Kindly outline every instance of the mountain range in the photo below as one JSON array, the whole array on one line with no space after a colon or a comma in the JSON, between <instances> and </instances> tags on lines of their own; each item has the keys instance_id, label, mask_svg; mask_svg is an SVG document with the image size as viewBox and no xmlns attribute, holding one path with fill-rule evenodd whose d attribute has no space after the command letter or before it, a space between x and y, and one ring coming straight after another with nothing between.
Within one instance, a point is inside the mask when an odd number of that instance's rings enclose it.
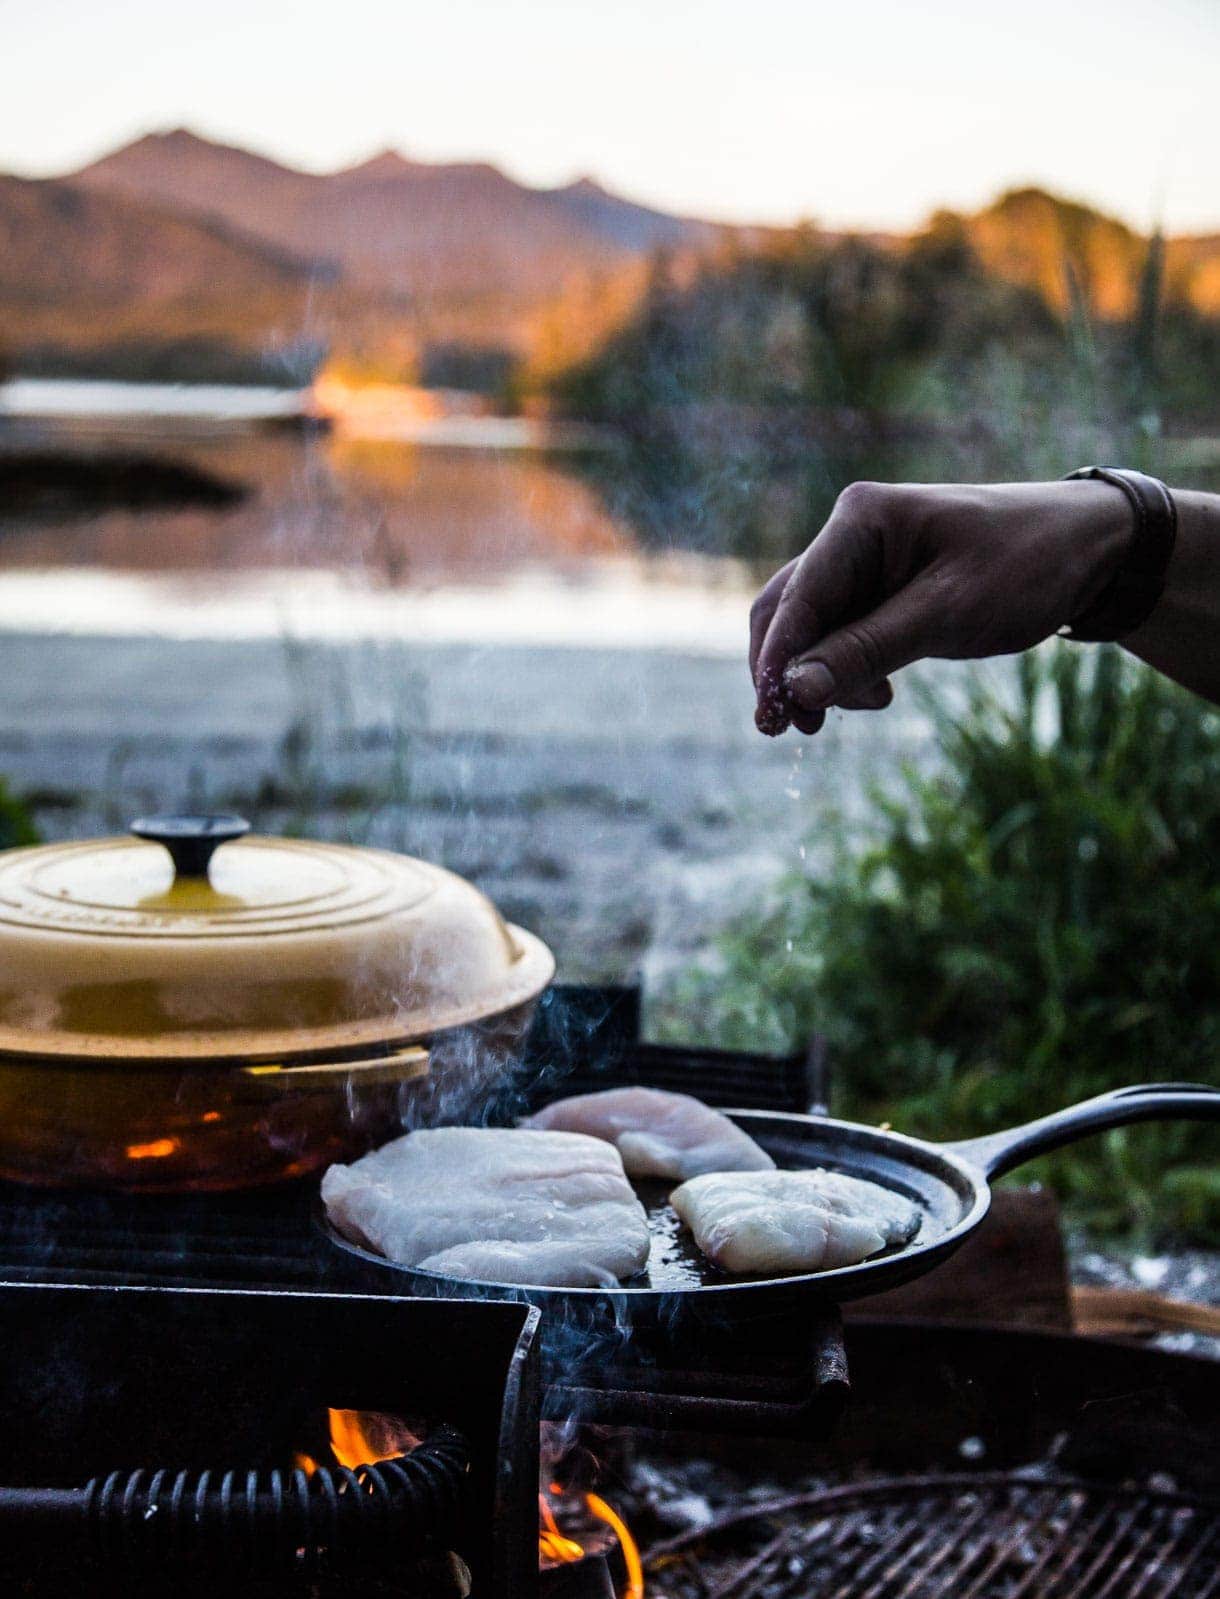
<instances>
[{"instance_id":1,"label":"mountain range","mask_svg":"<svg viewBox=\"0 0 1220 1599\"><path fill-rule=\"evenodd\" d=\"M615 196L588 178L557 189L534 189L519 183L489 163L428 164L388 150L357 165L322 175L298 171L251 152L211 143L184 129L148 135L69 176L71 182L92 192L171 206L225 226L276 251L287 250L361 289L450 300L489 294L532 297L557 292L571 273L605 268L659 248L679 249L710 244L717 231L708 224L669 215Z\"/></svg>"},{"instance_id":2,"label":"mountain range","mask_svg":"<svg viewBox=\"0 0 1220 1599\"><path fill-rule=\"evenodd\" d=\"M228 360L260 362L267 351L317 343L384 370L418 370L421 348L456 343L528 356L555 334L556 321L587 322L586 336L639 294L656 251L678 258L757 241L773 230L733 229L639 205L586 178L558 188L529 188L487 162L425 164L389 150L333 173L309 173L181 129L148 134L61 178L33 180L0 175L0 348L25 367L138 370L161 358L224 376ZM1064 302L1066 259L1100 317L1129 314L1148 242L1119 221L1036 190L1016 191L966 221L971 241L986 265L1003 278L1036 287L1055 306ZM1167 276L1172 292L1211 314L1220 314L1220 236L1168 241ZM577 328L559 342L580 342Z\"/></svg>"}]
</instances>

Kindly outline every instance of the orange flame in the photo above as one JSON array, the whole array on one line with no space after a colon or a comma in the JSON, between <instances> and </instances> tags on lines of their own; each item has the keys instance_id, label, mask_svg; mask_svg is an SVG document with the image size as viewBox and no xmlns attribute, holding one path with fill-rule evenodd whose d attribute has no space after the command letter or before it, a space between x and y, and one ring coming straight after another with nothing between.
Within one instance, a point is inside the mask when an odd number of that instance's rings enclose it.
<instances>
[{"instance_id":1,"label":"orange flame","mask_svg":"<svg viewBox=\"0 0 1220 1599\"><path fill-rule=\"evenodd\" d=\"M331 1448L337 1463L352 1469L409 1453L417 1447L420 1440L399 1417L380 1412L330 1408L328 1412Z\"/></svg>"},{"instance_id":2,"label":"orange flame","mask_svg":"<svg viewBox=\"0 0 1220 1599\"><path fill-rule=\"evenodd\" d=\"M126 1156L131 1160L156 1159L172 1156L180 1147L181 1140L174 1137L164 1137L144 1143L129 1144L125 1149Z\"/></svg>"},{"instance_id":3,"label":"orange flame","mask_svg":"<svg viewBox=\"0 0 1220 1599\"><path fill-rule=\"evenodd\" d=\"M584 1547L561 1533L546 1495L539 1493L540 1530L539 1535L539 1550L540 1558L553 1564L571 1563L584 1558Z\"/></svg>"},{"instance_id":4,"label":"orange flame","mask_svg":"<svg viewBox=\"0 0 1220 1599\"><path fill-rule=\"evenodd\" d=\"M585 1503L591 1514L609 1526L617 1537L623 1554L628 1576L628 1586L625 1599L644 1599L644 1579L642 1562L637 1543L624 1521L612 1507L598 1495L586 1492Z\"/></svg>"},{"instance_id":5,"label":"orange flame","mask_svg":"<svg viewBox=\"0 0 1220 1599\"><path fill-rule=\"evenodd\" d=\"M621 1516L599 1495L587 1492L583 1497L585 1506L592 1517L608 1526L618 1539L627 1572L628 1585L623 1599L644 1599L645 1588L642 1562L637 1543ZM574 1562L583 1558L585 1551L582 1545L561 1532L547 1494L539 1493L540 1530L539 1535L539 1554L541 1563L552 1565ZM558 1495L564 1492L559 1484L552 1482L549 1486L549 1494Z\"/></svg>"}]
</instances>

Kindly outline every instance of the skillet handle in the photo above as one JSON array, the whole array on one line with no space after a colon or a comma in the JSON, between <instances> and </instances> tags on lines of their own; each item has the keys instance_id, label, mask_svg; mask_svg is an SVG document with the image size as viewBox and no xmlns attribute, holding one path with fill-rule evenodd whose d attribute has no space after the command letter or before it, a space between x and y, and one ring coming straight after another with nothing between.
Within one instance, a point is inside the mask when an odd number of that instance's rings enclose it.
<instances>
[{"instance_id":1,"label":"skillet handle","mask_svg":"<svg viewBox=\"0 0 1220 1599\"><path fill-rule=\"evenodd\" d=\"M988 1179L999 1177L1039 1155L1098 1131L1142 1121L1178 1119L1220 1121L1220 1090L1200 1083L1146 1083L1114 1090L1010 1130L946 1144L941 1147L981 1170Z\"/></svg>"}]
</instances>

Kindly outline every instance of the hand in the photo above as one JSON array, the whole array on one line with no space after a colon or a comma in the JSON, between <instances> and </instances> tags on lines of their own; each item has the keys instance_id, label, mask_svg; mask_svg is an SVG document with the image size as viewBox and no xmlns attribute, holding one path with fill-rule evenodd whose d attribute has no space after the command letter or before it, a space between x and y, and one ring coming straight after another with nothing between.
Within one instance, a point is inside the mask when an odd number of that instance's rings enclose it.
<instances>
[{"instance_id":1,"label":"hand","mask_svg":"<svg viewBox=\"0 0 1220 1599\"><path fill-rule=\"evenodd\" d=\"M802 556L778 572L758 595L751 613L750 663L758 700L756 724L773 736L791 724L810 735L821 727L827 708L881 709L893 699L889 674L921 658L981 658L1024 650L1053 634L1095 602L1117 569L1133 532L1130 507L1121 491L1103 482L1089 480L988 486L853 484L841 494L827 523Z\"/></svg>"}]
</instances>

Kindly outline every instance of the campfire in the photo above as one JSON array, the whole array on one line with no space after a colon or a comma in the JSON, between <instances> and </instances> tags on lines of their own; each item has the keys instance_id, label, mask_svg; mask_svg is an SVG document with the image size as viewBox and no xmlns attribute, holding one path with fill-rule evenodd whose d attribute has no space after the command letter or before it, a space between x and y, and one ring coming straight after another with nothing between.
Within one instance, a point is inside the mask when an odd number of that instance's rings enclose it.
<instances>
[{"instance_id":1,"label":"campfire","mask_svg":"<svg viewBox=\"0 0 1220 1599\"><path fill-rule=\"evenodd\" d=\"M614 1583L617 1599L644 1599L645 1585L639 1546L622 1516L599 1493L566 1489L553 1480L538 1492L538 1560L540 1573L597 1560L622 1578ZM327 1414L330 1453L336 1465L353 1471L409 1455L421 1444L422 1425L385 1412L328 1407ZM293 1466L311 1477L320 1469L318 1461L301 1450L293 1455Z\"/></svg>"}]
</instances>

